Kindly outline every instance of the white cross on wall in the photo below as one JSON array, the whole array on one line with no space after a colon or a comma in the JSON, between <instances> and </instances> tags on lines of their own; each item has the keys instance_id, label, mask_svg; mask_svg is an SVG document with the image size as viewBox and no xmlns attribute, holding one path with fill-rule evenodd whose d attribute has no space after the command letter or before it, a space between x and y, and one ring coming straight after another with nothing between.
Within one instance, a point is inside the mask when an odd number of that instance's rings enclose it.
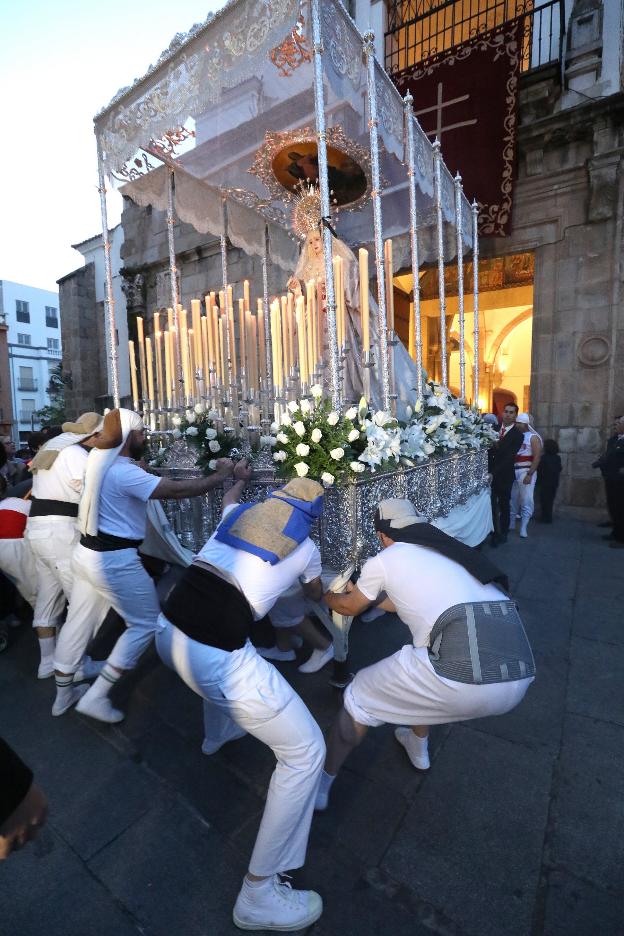
<instances>
[{"instance_id":1,"label":"white cross on wall","mask_svg":"<svg viewBox=\"0 0 624 936\"><path fill-rule=\"evenodd\" d=\"M417 117L434 112L436 112L436 128L426 134L430 137L435 138L441 141L442 135L445 132L463 127L475 125L478 122L476 118L469 120L452 124L447 126L443 126L443 109L452 105L462 103L469 100L470 95L466 94L451 100L443 101L443 83L439 82L437 88L437 103L433 106L420 110L414 112Z\"/></svg>"}]
</instances>

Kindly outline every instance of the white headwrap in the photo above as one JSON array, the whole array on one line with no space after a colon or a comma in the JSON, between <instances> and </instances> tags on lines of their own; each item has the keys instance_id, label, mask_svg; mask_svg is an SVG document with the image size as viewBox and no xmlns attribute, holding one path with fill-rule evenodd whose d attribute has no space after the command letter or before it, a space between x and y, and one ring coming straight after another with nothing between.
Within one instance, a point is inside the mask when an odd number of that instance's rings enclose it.
<instances>
[{"instance_id":1,"label":"white headwrap","mask_svg":"<svg viewBox=\"0 0 624 936\"><path fill-rule=\"evenodd\" d=\"M143 421L137 413L126 409L112 410L105 418L101 444L92 449L88 457L82 498L80 502L78 525L80 533L93 536L97 535L99 518L99 498L104 477L124 446L131 431L144 429Z\"/></svg>"},{"instance_id":2,"label":"white headwrap","mask_svg":"<svg viewBox=\"0 0 624 936\"><path fill-rule=\"evenodd\" d=\"M42 445L32 460L29 467L33 474L40 470L50 470L60 452L71 445L77 444L89 438L101 429L103 417L98 414L89 412L80 416L76 422L66 422L62 424L63 432Z\"/></svg>"}]
</instances>

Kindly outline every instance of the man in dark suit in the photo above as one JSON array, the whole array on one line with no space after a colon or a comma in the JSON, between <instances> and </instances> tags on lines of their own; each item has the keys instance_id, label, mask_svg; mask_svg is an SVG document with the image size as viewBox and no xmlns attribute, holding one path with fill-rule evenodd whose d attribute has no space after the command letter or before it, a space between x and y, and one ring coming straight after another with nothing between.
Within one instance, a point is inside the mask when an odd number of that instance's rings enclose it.
<instances>
[{"instance_id":1,"label":"man in dark suit","mask_svg":"<svg viewBox=\"0 0 624 936\"><path fill-rule=\"evenodd\" d=\"M611 548L624 548L624 415L616 418L614 425L615 432L608 440L605 453L594 463L593 467L600 468L604 480L607 504L613 528L613 532L603 538L609 540Z\"/></svg>"},{"instance_id":2,"label":"man in dark suit","mask_svg":"<svg viewBox=\"0 0 624 936\"><path fill-rule=\"evenodd\" d=\"M516 454L522 444L523 438L523 432L516 426L515 421L518 414L518 406L513 403L509 403L504 406L499 439L490 451L490 472L492 476L492 501L494 532L490 544L494 546L506 542L510 521L510 507L511 491L515 477L514 463Z\"/></svg>"}]
</instances>

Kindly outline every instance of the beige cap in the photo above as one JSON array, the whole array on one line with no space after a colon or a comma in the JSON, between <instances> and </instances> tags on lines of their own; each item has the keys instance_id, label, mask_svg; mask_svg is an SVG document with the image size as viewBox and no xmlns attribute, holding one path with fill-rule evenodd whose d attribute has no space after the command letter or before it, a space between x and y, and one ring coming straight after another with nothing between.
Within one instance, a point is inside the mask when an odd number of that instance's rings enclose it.
<instances>
[{"instance_id":1,"label":"beige cap","mask_svg":"<svg viewBox=\"0 0 624 936\"><path fill-rule=\"evenodd\" d=\"M399 529L418 523L426 523L427 519L418 513L416 509L408 499L400 498L382 500L377 507L376 520L383 521L385 525L389 522L390 528Z\"/></svg>"}]
</instances>

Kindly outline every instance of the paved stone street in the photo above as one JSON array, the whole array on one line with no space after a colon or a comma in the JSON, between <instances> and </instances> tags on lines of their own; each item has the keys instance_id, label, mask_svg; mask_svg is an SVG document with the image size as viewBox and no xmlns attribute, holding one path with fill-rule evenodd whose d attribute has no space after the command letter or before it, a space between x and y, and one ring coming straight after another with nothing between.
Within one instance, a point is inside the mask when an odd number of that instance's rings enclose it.
<instances>
[{"instance_id":1,"label":"paved stone street","mask_svg":"<svg viewBox=\"0 0 624 936\"><path fill-rule=\"evenodd\" d=\"M412 768L389 727L371 732L334 786L330 809L314 819L307 864L294 881L318 889L325 901L325 914L311 930L316 936L415 936L432 933L467 936L609 936L624 932L624 691L624 553L607 548L596 525L561 519L549 528L532 523L530 540L517 538L490 554L510 574L536 657L539 675L523 704L507 716L433 729L431 771L421 775ZM25 627L13 632L13 646L0 657L0 731L33 768L51 803L50 821L38 841L0 867L0 933L4 936L226 936L237 932L230 915L256 832L273 760L270 751L248 736L209 758L201 754L201 702L151 655L138 673L122 727L104 727L73 713L59 719L51 719L52 681L36 682L33 637ZM367 625L356 621L352 630L352 669L358 669L401 646L408 632L395 617L388 616ZM325 731L340 703L340 694L327 685L327 673L301 677L290 663L280 667L293 682Z\"/></svg>"}]
</instances>

